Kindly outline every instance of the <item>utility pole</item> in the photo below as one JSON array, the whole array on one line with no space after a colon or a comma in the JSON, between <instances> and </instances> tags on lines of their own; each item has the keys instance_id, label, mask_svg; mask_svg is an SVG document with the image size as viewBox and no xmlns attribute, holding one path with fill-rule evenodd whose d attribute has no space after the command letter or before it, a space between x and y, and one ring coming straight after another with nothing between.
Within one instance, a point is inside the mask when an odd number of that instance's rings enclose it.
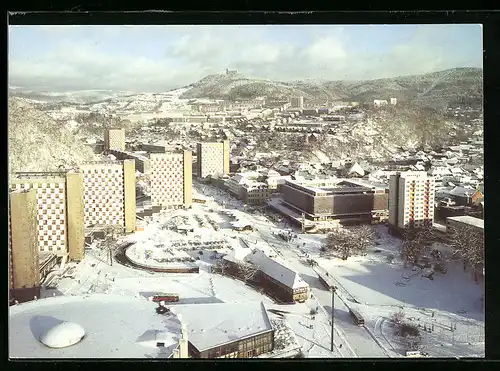
<instances>
[{"instance_id":1,"label":"utility pole","mask_svg":"<svg viewBox=\"0 0 500 371\"><path fill-rule=\"evenodd\" d=\"M335 291L335 287L332 287L331 291L332 295L331 302L331 342L331 350L333 353L334 349L334 303Z\"/></svg>"}]
</instances>

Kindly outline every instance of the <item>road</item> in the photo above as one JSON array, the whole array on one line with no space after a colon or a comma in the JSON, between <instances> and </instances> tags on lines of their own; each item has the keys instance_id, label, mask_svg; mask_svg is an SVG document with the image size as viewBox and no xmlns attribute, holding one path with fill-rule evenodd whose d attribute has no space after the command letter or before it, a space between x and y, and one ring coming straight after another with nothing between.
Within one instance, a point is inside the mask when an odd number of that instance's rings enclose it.
<instances>
[{"instance_id":1,"label":"road","mask_svg":"<svg viewBox=\"0 0 500 371\"><path fill-rule=\"evenodd\" d=\"M264 216L248 214L248 217L254 224L258 231L253 234L267 243L286 261L290 267L300 274L300 275L310 286L313 298L318 301L329 321L331 317L331 293L324 288L319 281L317 276L312 267L303 263L300 258L302 254L296 246L301 246L303 242L300 237L296 240L290 242L286 242L272 233L271 228L277 227ZM334 327L335 325L334 341L337 346L342 345L339 351L344 357L377 357L386 358L396 355L392 352L387 350L379 341L374 339L368 330L354 324L349 314L349 310L340 298L336 295L335 302L335 306Z\"/></svg>"},{"instance_id":2,"label":"road","mask_svg":"<svg viewBox=\"0 0 500 371\"><path fill-rule=\"evenodd\" d=\"M331 293L324 288L319 281L317 276L312 267L303 263L300 250L297 245L301 246L304 242L299 238L290 242L286 242L272 232L276 229L284 229L284 224L277 225L262 213L245 213L247 218L257 230L252 233L243 235L249 243L263 241L273 248L279 256L287 262L289 267L299 273L302 278L310 285L313 300L316 300L320 308L320 312L315 321L315 326L322 326L322 331L331 336L331 317L332 313L331 302ZM391 357L391 353L379 340L375 340L368 330L354 324L349 314L348 309L342 301L336 298L334 312L334 336L335 352L342 357L354 358L359 357L375 357L386 358ZM235 208L241 211L245 210L240 202L227 196L222 191L205 186L202 193L213 198L216 203L220 205L223 201L226 206ZM323 337L321 346L330 349L330 336Z\"/></svg>"}]
</instances>

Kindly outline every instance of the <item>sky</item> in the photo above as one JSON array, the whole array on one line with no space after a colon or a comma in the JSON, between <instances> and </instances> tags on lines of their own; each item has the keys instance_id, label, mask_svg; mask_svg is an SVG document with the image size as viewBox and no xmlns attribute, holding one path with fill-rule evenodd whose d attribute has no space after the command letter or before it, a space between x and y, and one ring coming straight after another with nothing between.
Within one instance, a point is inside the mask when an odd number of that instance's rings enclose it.
<instances>
[{"instance_id":1,"label":"sky","mask_svg":"<svg viewBox=\"0 0 500 371\"><path fill-rule=\"evenodd\" d=\"M226 68L236 70L244 76L281 81L316 79L329 80L364 80L432 72L458 67L482 67L482 26L475 24L449 24L445 25L227 25L210 26L200 25L152 26L10 26L8 40L9 70L9 85L37 91L115 90L139 92L161 92L191 84L210 74L224 73Z\"/></svg>"}]
</instances>

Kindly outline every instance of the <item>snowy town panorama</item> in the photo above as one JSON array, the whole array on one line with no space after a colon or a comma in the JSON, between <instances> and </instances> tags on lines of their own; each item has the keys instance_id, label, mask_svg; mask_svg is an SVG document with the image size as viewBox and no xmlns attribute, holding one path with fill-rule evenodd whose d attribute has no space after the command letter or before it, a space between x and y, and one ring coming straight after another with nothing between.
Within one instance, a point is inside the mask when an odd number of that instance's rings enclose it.
<instances>
[{"instance_id":1,"label":"snowy town panorama","mask_svg":"<svg viewBox=\"0 0 500 371\"><path fill-rule=\"evenodd\" d=\"M474 24L423 25L169 26L9 26L9 95L8 99L9 181L9 358L14 359L132 359L267 358L484 358L485 346L482 29Z\"/></svg>"}]
</instances>

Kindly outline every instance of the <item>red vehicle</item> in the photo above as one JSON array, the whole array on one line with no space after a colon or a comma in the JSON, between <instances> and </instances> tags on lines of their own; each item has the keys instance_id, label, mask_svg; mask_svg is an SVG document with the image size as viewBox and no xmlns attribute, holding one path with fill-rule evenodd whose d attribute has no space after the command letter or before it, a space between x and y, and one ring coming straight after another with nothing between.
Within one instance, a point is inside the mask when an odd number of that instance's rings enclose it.
<instances>
[{"instance_id":1,"label":"red vehicle","mask_svg":"<svg viewBox=\"0 0 500 371\"><path fill-rule=\"evenodd\" d=\"M163 302L161 301L168 302L177 302L179 301L179 297L177 294L169 293L160 293L162 294L158 294L154 295L152 300L155 302Z\"/></svg>"}]
</instances>

